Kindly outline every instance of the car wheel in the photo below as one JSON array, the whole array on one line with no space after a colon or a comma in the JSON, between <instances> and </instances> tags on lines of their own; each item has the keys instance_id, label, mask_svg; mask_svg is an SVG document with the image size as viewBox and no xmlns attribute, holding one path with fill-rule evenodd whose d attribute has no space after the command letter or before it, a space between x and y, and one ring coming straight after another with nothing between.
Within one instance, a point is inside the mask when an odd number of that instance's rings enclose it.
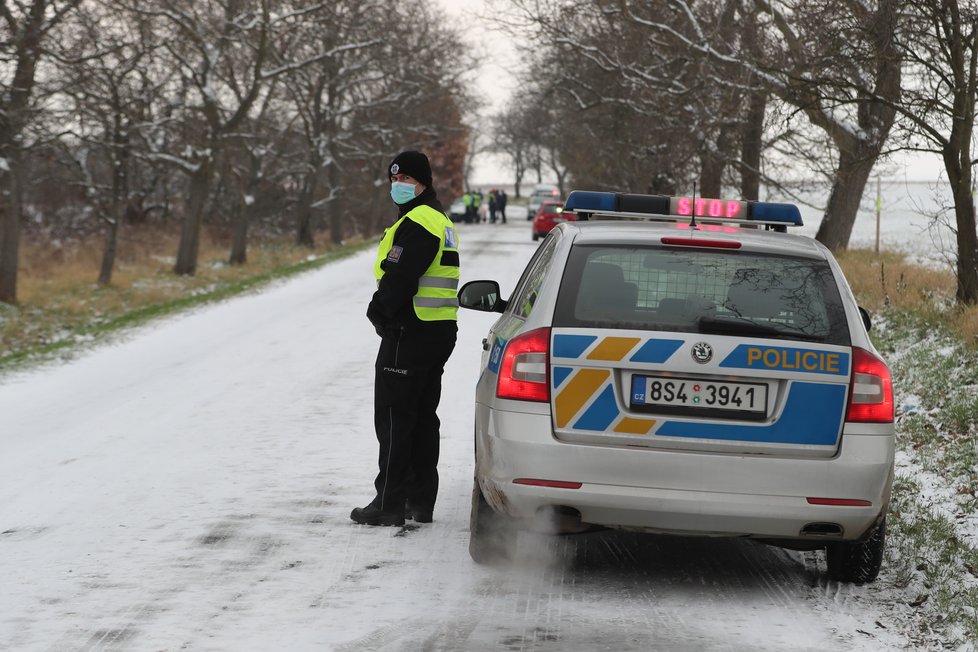
<instances>
[{"instance_id":1,"label":"car wheel","mask_svg":"<svg viewBox=\"0 0 978 652\"><path fill-rule=\"evenodd\" d=\"M826 557L828 574L831 579L841 582L848 582L860 584L874 581L880 572L885 546L885 518L877 527L869 537L862 541L831 543L826 547Z\"/></svg>"},{"instance_id":2,"label":"car wheel","mask_svg":"<svg viewBox=\"0 0 978 652\"><path fill-rule=\"evenodd\" d=\"M532 235L532 239L533 241L537 241L539 237L537 233L534 232Z\"/></svg>"},{"instance_id":3,"label":"car wheel","mask_svg":"<svg viewBox=\"0 0 978 652\"><path fill-rule=\"evenodd\" d=\"M469 549L470 557L478 564L490 564L502 562L510 559L516 533L509 518L495 512L485 499L482 493L478 480L474 479L470 517L470 532Z\"/></svg>"}]
</instances>

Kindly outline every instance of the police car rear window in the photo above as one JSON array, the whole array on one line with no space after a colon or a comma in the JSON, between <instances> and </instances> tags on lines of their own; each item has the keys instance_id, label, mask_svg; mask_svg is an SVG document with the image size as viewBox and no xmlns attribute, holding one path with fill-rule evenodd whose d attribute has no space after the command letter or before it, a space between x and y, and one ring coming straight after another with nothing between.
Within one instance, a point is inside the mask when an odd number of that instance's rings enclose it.
<instances>
[{"instance_id":1,"label":"police car rear window","mask_svg":"<svg viewBox=\"0 0 978 652\"><path fill-rule=\"evenodd\" d=\"M821 342L849 346L850 340L843 304L829 264L822 260L732 251L594 246L577 246L572 251L560 286L553 326L633 329L720 334Z\"/></svg>"}]
</instances>

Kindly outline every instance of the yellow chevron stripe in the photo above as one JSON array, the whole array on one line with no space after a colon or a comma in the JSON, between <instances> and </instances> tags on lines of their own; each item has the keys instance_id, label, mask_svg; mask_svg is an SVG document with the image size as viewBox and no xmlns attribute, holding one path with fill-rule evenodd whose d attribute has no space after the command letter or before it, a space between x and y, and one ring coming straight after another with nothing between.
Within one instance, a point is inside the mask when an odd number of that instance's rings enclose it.
<instances>
[{"instance_id":1,"label":"yellow chevron stripe","mask_svg":"<svg viewBox=\"0 0 978 652\"><path fill-rule=\"evenodd\" d=\"M621 360L640 340L640 338L612 337L607 337L602 341L587 355L587 359L594 360L617 361Z\"/></svg>"},{"instance_id":2,"label":"yellow chevron stripe","mask_svg":"<svg viewBox=\"0 0 978 652\"><path fill-rule=\"evenodd\" d=\"M639 419L628 417L624 417L614 428L615 432L627 434L646 435L656 423L656 420Z\"/></svg>"},{"instance_id":3,"label":"yellow chevron stripe","mask_svg":"<svg viewBox=\"0 0 978 652\"><path fill-rule=\"evenodd\" d=\"M594 369L580 369L565 385L564 389L555 397L556 424L560 428L565 427L581 408L604 384L610 375L610 370Z\"/></svg>"}]
</instances>

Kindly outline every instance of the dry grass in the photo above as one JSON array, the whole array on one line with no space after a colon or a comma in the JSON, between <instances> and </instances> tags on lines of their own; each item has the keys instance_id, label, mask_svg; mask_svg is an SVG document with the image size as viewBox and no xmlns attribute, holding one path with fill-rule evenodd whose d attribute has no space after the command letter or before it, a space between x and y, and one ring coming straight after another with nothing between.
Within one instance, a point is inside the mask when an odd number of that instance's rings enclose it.
<instances>
[{"instance_id":1,"label":"dry grass","mask_svg":"<svg viewBox=\"0 0 978 652\"><path fill-rule=\"evenodd\" d=\"M866 250L850 250L836 254L858 302L871 311L881 311L888 308L903 312L911 312L928 316L944 311L954 300L956 285L953 275L948 272L925 268L908 263L901 254L885 252L879 254Z\"/></svg>"},{"instance_id":2,"label":"dry grass","mask_svg":"<svg viewBox=\"0 0 978 652\"><path fill-rule=\"evenodd\" d=\"M953 319L953 324L954 330L962 336L963 340L971 346L978 346L978 306L965 306L957 309Z\"/></svg>"}]
</instances>

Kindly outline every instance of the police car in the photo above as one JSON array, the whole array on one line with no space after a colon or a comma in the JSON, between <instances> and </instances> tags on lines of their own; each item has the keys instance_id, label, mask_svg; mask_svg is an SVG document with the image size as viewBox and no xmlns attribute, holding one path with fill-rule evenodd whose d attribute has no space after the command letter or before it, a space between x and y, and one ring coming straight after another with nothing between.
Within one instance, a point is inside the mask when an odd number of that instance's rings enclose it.
<instances>
[{"instance_id":1,"label":"police car","mask_svg":"<svg viewBox=\"0 0 978 652\"><path fill-rule=\"evenodd\" d=\"M795 549L825 549L828 575L835 580L861 583L874 580L880 570L894 465L894 410L890 370L869 340L870 316L857 304L837 262L825 247L809 237L787 234L787 226L802 224L798 208L790 204L574 191L564 205L580 221L560 223L538 247L509 300L503 299L497 281L469 281L458 291L461 307L502 314L486 337L475 407L475 475L470 527L470 555L479 563L507 558L520 528L572 534L606 528L689 535L746 537Z\"/></svg>"}]
</instances>

